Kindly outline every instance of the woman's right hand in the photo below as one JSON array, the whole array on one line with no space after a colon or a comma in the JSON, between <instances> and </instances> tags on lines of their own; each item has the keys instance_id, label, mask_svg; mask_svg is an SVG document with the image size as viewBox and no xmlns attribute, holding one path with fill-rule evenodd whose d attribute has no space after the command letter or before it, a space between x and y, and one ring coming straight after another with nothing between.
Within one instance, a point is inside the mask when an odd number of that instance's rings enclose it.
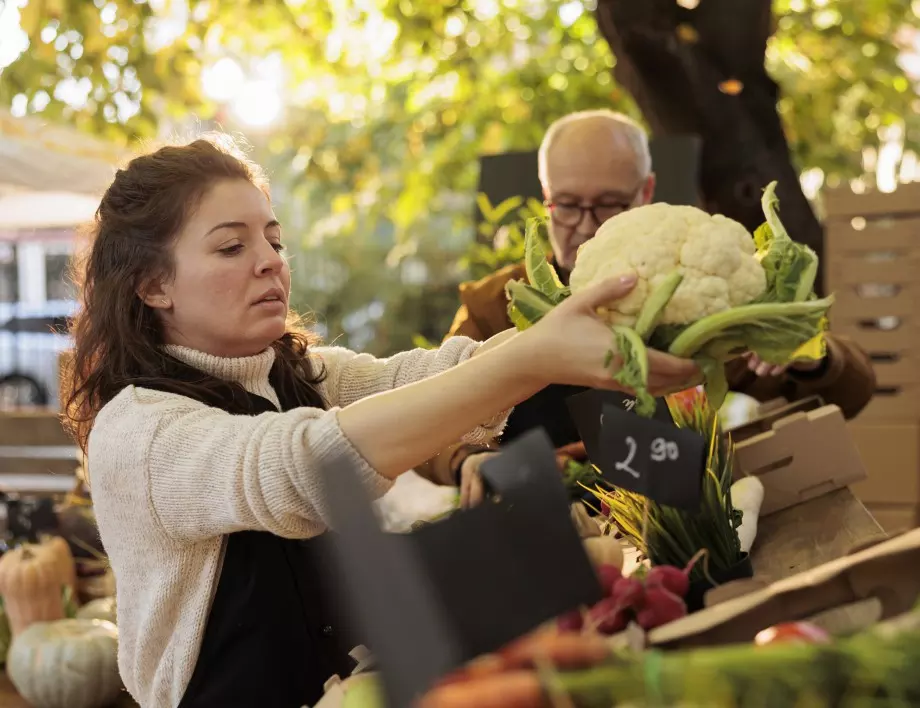
<instances>
[{"instance_id":1,"label":"woman's right hand","mask_svg":"<svg viewBox=\"0 0 920 708\"><path fill-rule=\"evenodd\" d=\"M636 284L635 275L609 280L571 296L552 310L534 326L520 333L515 342L520 348L521 363L545 385L554 383L607 389L626 390L612 378L622 362L617 356L605 367L607 356L613 345L613 336L608 325L602 321L596 313L598 307L605 306L627 295ZM648 389L653 396L687 388L700 372L695 362L648 349L649 372Z\"/></svg>"}]
</instances>

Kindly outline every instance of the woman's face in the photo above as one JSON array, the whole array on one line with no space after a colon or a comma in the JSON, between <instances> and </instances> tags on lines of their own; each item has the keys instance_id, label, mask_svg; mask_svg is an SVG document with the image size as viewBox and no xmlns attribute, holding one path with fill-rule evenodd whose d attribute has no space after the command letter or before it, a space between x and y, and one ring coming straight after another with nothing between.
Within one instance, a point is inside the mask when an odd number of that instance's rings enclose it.
<instances>
[{"instance_id":1,"label":"woman's face","mask_svg":"<svg viewBox=\"0 0 920 708\"><path fill-rule=\"evenodd\" d=\"M174 245L174 276L146 291L145 302L160 312L164 324L166 341L224 357L252 356L266 349L285 333L290 285L290 268L282 253L281 230L266 195L246 180L227 180L218 183L207 192L178 235Z\"/></svg>"}]
</instances>

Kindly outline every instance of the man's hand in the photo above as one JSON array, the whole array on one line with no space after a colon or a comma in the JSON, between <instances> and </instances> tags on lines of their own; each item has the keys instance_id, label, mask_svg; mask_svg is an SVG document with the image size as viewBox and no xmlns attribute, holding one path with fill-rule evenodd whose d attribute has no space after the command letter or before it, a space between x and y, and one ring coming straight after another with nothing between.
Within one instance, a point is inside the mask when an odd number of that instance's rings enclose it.
<instances>
[{"instance_id":1,"label":"man's hand","mask_svg":"<svg viewBox=\"0 0 920 708\"><path fill-rule=\"evenodd\" d=\"M484 487L480 471L482 464L500 453L485 451L471 454L464 459L459 469L460 509L467 509L477 505L484 499ZM583 443L578 442L556 450L556 461L560 472L564 472L567 463L572 460L579 461L585 459L586 455Z\"/></svg>"},{"instance_id":2,"label":"man's hand","mask_svg":"<svg viewBox=\"0 0 920 708\"><path fill-rule=\"evenodd\" d=\"M461 464L459 477L460 499L460 509L467 509L477 505L484 499L484 486L480 471L482 464L500 453L496 452L479 452L467 456Z\"/></svg>"},{"instance_id":3,"label":"man's hand","mask_svg":"<svg viewBox=\"0 0 920 708\"><path fill-rule=\"evenodd\" d=\"M790 369L797 371L813 371L817 369L822 365L824 360L806 360L794 362L792 364L783 366L773 365L763 361L755 353L749 352L744 355L747 360L749 369L757 375L761 377L772 376L780 376Z\"/></svg>"}]
</instances>

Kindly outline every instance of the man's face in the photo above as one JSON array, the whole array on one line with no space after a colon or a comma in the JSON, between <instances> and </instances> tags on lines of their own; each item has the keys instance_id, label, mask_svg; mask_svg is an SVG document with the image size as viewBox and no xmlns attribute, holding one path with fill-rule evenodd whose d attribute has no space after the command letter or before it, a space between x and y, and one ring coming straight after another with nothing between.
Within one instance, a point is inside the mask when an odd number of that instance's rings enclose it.
<instances>
[{"instance_id":1,"label":"man's face","mask_svg":"<svg viewBox=\"0 0 920 708\"><path fill-rule=\"evenodd\" d=\"M593 127L573 126L558 137L547 156L545 192L547 200L551 204L550 239L557 265L566 272L573 269L578 248L595 235L601 223L627 209L651 202L654 190L654 175L644 176L633 149L626 140L608 125Z\"/></svg>"}]
</instances>

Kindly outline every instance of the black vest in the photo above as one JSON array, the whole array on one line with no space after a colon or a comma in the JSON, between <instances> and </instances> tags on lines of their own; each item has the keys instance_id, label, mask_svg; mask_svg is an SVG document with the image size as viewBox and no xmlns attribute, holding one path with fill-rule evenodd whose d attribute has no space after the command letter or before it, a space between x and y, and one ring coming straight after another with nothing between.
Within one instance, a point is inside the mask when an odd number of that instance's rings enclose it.
<instances>
[{"instance_id":1,"label":"black vest","mask_svg":"<svg viewBox=\"0 0 920 708\"><path fill-rule=\"evenodd\" d=\"M226 535L224 560L194 672L179 708L251 707L298 708L315 704L323 695L323 684L334 674L348 676L355 665L347 652L354 644L334 618L320 585L329 575L328 564L324 559L326 536L308 540L286 539L263 531L244 531ZM271 402L236 385L219 383L216 389L195 397L201 402L237 415L253 415L277 410ZM138 381L137 385L188 396L188 392L173 385L176 379L199 384L207 377L191 367L179 365L169 372L170 379ZM291 386L286 386L276 364L270 378L284 411L304 405Z\"/></svg>"}]
</instances>

